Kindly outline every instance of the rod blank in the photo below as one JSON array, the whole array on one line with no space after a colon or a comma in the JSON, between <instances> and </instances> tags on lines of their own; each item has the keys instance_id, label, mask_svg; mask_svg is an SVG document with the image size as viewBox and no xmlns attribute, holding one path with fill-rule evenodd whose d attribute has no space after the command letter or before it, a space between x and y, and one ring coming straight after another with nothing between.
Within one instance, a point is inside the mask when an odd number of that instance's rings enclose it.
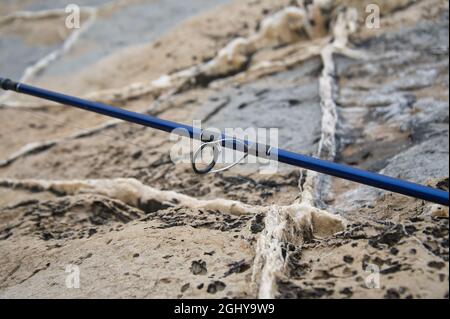
<instances>
[{"instance_id":1,"label":"rod blank","mask_svg":"<svg viewBox=\"0 0 450 319\"><path fill-rule=\"evenodd\" d=\"M340 164L335 163L280 149L270 148L270 158L275 159L282 163L304 168L355 182L428 201L447 206L449 206L449 193L441 190L367 171ZM5 90L11 90L16 92L72 106L111 117L153 128L167 132L171 132L177 129L181 129L188 134L190 138L201 139L202 131L190 126L157 118L152 116L134 112L104 104L90 101L67 95L35 87L21 83L14 82L8 79L0 78L0 87Z\"/></svg>"}]
</instances>

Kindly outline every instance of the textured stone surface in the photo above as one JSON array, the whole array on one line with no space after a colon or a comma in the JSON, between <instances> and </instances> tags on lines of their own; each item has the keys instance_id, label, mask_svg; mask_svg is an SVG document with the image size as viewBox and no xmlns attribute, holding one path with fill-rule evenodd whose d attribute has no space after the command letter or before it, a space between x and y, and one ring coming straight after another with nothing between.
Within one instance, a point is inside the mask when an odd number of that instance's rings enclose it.
<instances>
[{"instance_id":1,"label":"textured stone surface","mask_svg":"<svg viewBox=\"0 0 450 319\"><path fill-rule=\"evenodd\" d=\"M268 129L273 128L278 129L278 145L289 150L299 150L306 154L315 154L317 150L317 144L320 138L321 113L317 74L321 67L320 60L312 60L297 68L293 71L281 73L240 87L222 91L218 96L211 96L212 100L218 99L217 103L224 103L223 107L208 120L205 125L221 129L230 128L264 128Z\"/></svg>"},{"instance_id":2,"label":"textured stone surface","mask_svg":"<svg viewBox=\"0 0 450 319\"><path fill-rule=\"evenodd\" d=\"M395 32L384 34L374 39L365 40L360 43L361 48L370 52L371 57L367 63L357 63L347 60L342 60L338 63L341 85L338 99L340 107L341 127L339 134L341 145L340 160L348 164L357 165L392 176L424 184L431 179L449 175L448 164L449 153L448 130L449 117L448 94L445 90L448 84L448 12L439 13L437 21L423 21ZM359 187L345 196L342 207L349 205L346 201L365 203L367 198L373 198L382 192L366 187Z\"/></svg>"},{"instance_id":3,"label":"textured stone surface","mask_svg":"<svg viewBox=\"0 0 450 319\"><path fill-rule=\"evenodd\" d=\"M173 145L167 134L123 122L76 138L63 138L104 123L105 117L60 106L29 108L35 100L11 97L9 101L20 103L23 108L0 108L0 163L28 143L52 142L0 166L0 298L58 297L199 298L252 298L270 295L276 298L448 298L448 209L421 201L332 178L311 183L312 173L282 164L274 175L262 175L251 165L241 165L228 172L197 177L189 164L174 164L168 156ZM279 129L279 147L317 156L323 135L324 99L337 105L335 161L429 185L448 191L449 161L448 2L438 0L406 1L377 0L382 8L381 29L369 30L362 25L350 38L349 46L366 59L354 59L339 53L334 55L335 74L323 74L324 62L316 48L330 41L320 38L263 49L252 56L247 67L219 78L208 86L191 82L160 94L144 94L109 103L188 124L197 119L212 127L262 127ZM107 89L117 92L131 83L144 83L211 60L219 50L238 37L248 37L258 31L262 21L292 1L191 0L187 1L130 1L118 10L103 14L69 52L29 80L39 85L83 96ZM67 34L54 35L61 19L28 20L26 25L42 35L27 39L17 23L0 25L0 73L17 78L31 62L60 46ZM35 0L23 4L4 0L0 5L1 15L20 10L46 10L66 3ZM66 289L66 266L77 265L81 273L80 289ZM380 289L368 289L366 282L372 268L380 270ZM341 0L333 5L356 6L361 15L368 1ZM23 64L4 64L10 57L20 57ZM339 11L325 9L326 18L334 19ZM105 1L79 1L84 5L102 5Z\"/></svg>"}]
</instances>

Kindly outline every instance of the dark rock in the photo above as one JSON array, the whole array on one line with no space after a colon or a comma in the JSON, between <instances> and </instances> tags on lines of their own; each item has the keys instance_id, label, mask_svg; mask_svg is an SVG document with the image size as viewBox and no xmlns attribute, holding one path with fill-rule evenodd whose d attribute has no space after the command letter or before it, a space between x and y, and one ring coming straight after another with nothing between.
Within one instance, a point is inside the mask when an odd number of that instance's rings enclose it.
<instances>
[{"instance_id":1,"label":"dark rock","mask_svg":"<svg viewBox=\"0 0 450 319\"><path fill-rule=\"evenodd\" d=\"M449 191L449 178L447 178L443 180L438 182L436 185L436 187L440 189L445 191Z\"/></svg>"},{"instance_id":2,"label":"dark rock","mask_svg":"<svg viewBox=\"0 0 450 319\"><path fill-rule=\"evenodd\" d=\"M160 202L153 199L151 199L145 202L139 202L139 208L148 214L152 213L172 207L171 205L165 204Z\"/></svg>"},{"instance_id":3,"label":"dark rock","mask_svg":"<svg viewBox=\"0 0 450 319\"><path fill-rule=\"evenodd\" d=\"M132 158L135 160L140 158L141 157L143 153L142 150L139 150L137 151L132 154Z\"/></svg>"},{"instance_id":4,"label":"dark rock","mask_svg":"<svg viewBox=\"0 0 450 319\"><path fill-rule=\"evenodd\" d=\"M389 274L394 273L400 271L402 267L401 266L400 264L396 264L398 265L394 265L391 267L387 268L380 271L381 274Z\"/></svg>"},{"instance_id":5,"label":"dark rock","mask_svg":"<svg viewBox=\"0 0 450 319\"><path fill-rule=\"evenodd\" d=\"M401 297L399 293L395 289L391 288L390 289L389 288L384 296L384 298L389 299L400 299Z\"/></svg>"},{"instance_id":6,"label":"dark rock","mask_svg":"<svg viewBox=\"0 0 450 319\"><path fill-rule=\"evenodd\" d=\"M369 240L369 245L370 245L375 248L380 248L380 245L386 245L389 247L391 247L399 242L405 235L405 233L402 225L397 225L393 227L390 227L377 236L373 237Z\"/></svg>"},{"instance_id":7,"label":"dark rock","mask_svg":"<svg viewBox=\"0 0 450 319\"><path fill-rule=\"evenodd\" d=\"M217 292L225 290L226 284L220 281L214 281L210 283L207 288L207 292L211 294L215 294Z\"/></svg>"},{"instance_id":8,"label":"dark rock","mask_svg":"<svg viewBox=\"0 0 450 319\"><path fill-rule=\"evenodd\" d=\"M343 258L343 261L349 264L353 263L354 259L353 257L349 255L345 255Z\"/></svg>"},{"instance_id":9,"label":"dark rock","mask_svg":"<svg viewBox=\"0 0 450 319\"><path fill-rule=\"evenodd\" d=\"M42 233L42 234L41 238L46 241L52 239L54 239L54 237L51 233L47 232L46 232Z\"/></svg>"},{"instance_id":10,"label":"dark rock","mask_svg":"<svg viewBox=\"0 0 450 319\"><path fill-rule=\"evenodd\" d=\"M226 277L234 273L240 273L244 272L250 268L250 264L245 261L246 260L242 260L237 262L236 262L228 265L229 268L227 272L225 272L224 277Z\"/></svg>"},{"instance_id":11,"label":"dark rock","mask_svg":"<svg viewBox=\"0 0 450 319\"><path fill-rule=\"evenodd\" d=\"M300 287L296 285L291 282L283 280L277 280L277 285L279 294L276 298L287 299L315 299L320 298L327 297L331 296L334 292L334 290L332 290L320 287L314 287L310 288Z\"/></svg>"},{"instance_id":12,"label":"dark rock","mask_svg":"<svg viewBox=\"0 0 450 319\"><path fill-rule=\"evenodd\" d=\"M187 283L183 285L180 289L180 290L183 294L190 286L190 283Z\"/></svg>"},{"instance_id":13,"label":"dark rock","mask_svg":"<svg viewBox=\"0 0 450 319\"><path fill-rule=\"evenodd\" d=\"M195 275L205 275L207 272L206 262L202 260L197 260L199 261L193 261L191 265L190 271Z\"/></svg>"},{"instance_id":14,"label":"dark rock","mask_svg":"<svg viewBox=\"0 0 450 319\"><path fill-rule=\"evenodd\" d=\"M443 262L434 261L430 261L428 264L428 267L440 270L445 267L445 263Z\"/></svg>"},{"instance_id":15,"label":"dark rock","mask_svg":"<svg viewBox=\"0 0 450 319\"><path fill-rule=\"evenodd\" d=\"M264 230L265 225L264 224L264 214L260 213L262 214L258 214L252 219L250 229L253 234L255 234L259 233L263 230Z\"/></svg>"},{"instance_id":16,"label":"dark rock","mask_svg":"<svg viewBox=\"0 0 450 319\"><path fill-rule=\"evenodd\" d=\"M390 253L393 255L397 255L399 252L399 250L397 248L393 247L390 249Z\"/></svg>"},{"instance_id":17,"label":"dark rock","mask_svg":"<svg viewBox=\"0 0 450 319\"><path fill-rule=\"evenodd\" d=\"M346 295L347 297L351 297L353 294L351 287L345 287L347 288L343 288L340 292L342 294Z\"/></svg>"}]
</instances>

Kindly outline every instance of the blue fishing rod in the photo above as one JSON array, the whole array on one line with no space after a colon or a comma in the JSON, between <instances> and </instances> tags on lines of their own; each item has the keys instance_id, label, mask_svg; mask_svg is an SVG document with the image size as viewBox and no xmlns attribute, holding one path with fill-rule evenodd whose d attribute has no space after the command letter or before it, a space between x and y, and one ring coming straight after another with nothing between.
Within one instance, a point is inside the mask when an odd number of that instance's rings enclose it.
<instances>
[{"instance_id":1,"label":"blue fishing rod","mask_svg":"<svg viewBox=\"0 0 450 319\"><path fill-rule=\"evenodd\" d=\"M195 172L201 174L211 172L217 161L217 149L213 148L213 158L210 164L204 169L197 168L194 158L206 147L218 142L223 146L244 152L245 156L252 155L311 170L366 185L443 205L449 206L449 193L445 191L399 179L323 160L258 143L226 136L221 133L213 132L139 113L59 93L28 85L0 77L0 87L4 90L9 90L71 106L160 130L167 132L172 132L199 140L204 143L193 157L192 165Z\"/></svg>"}]
</instances>

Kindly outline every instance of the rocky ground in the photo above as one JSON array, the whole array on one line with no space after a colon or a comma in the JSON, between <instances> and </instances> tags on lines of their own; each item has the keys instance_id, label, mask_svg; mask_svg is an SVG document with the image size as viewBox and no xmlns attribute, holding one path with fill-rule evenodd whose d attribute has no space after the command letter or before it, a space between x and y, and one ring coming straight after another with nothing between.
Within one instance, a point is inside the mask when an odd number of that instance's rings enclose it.
<instances>
[{"instance_id":1,"label":"rocky ground","mask_svg":"<svg viewBox=\"0 0 450 319\"><path fill-rule=\"evenodd\" d=\"M448 208L282 165L273 174L261 174L257 165L243 164L225 172L203 176L194 175L189 164L174 164L169 156L173 143L167 134L68 107L6 93L0 99L0 298L365 298L448 298L449 273L448 228ZM199 119L211 127L252 127L279 128L279 147L448 190L449 162L448 0L357 1L316 1L260 0L119 1L77 0L82 9L81 29L69 30L64 27L66 1L25 0L0 2L0 75L187 124ZM369 29L365 24L367 3L379 3L381 16L380 29ZM66 288L67 267L77 266L80 273L80 288Z\"/></svg>"}]
</instances>

